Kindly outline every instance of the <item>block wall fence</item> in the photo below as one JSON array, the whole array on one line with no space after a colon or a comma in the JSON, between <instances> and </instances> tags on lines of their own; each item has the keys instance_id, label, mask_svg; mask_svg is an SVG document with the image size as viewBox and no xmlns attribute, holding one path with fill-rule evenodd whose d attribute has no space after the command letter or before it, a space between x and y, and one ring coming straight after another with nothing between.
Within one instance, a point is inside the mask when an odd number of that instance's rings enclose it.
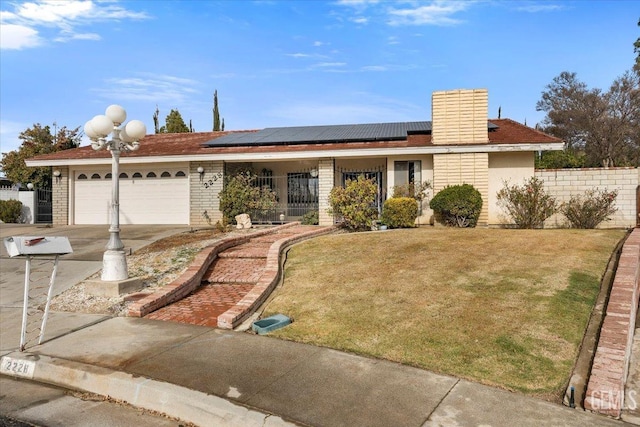
<instances>
[{"instance_id":1,"label":"block wall fence","mask_svg":"<svg viewBox=\"0 0 640 427\"><path fill-rule=\"evenodd\" d=\"M637 226L639 213L638 202L638 194L640 183L640 168L585 168L581 169L571 169L535 170L535 177L544 181L545 191L557 198L558 202L567 202L572 195L584 194L585 191L594 188L607 191L617 190L618 194L615 205L618 210L610 220L600 224L601 228L633 227ZM555 214L544 223L546 228L562 227L566 220L562 214Z\"/></svg>"}]
</instances>

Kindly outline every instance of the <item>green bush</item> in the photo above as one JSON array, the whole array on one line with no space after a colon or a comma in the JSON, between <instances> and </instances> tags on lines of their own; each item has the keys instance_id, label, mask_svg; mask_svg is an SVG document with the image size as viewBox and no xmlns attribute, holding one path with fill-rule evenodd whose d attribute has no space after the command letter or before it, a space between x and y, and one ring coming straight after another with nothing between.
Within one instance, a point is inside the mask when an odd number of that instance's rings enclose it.
<instances>
[{"instance_id":1,"label":"green bush","mask_svg":"<svg viewBox=\"0 0 640 427\"><path fill-rule=\"evenodd\" d=\"M497 202L508 214L512 219L518 228L542 228L545 220L557 211L557 203L555 198L545 193L543 186L544 182L536 177L532 177L521 186L504 183L504 187L497 194Z\"/></svg>"},{"instance_id":2,"label":"green bush","mask_svg":"<svg viewBox=\"0 0 640 427\"><path fill-rule=\"evenodd\" d=\"M301 223L304 225L318 225L319 223L319 212L317 211L309 211L303 215Z\"/></svg>"},{"instance_id":3,"label":"green bush","mask_svg":"<svg viewBox=\"0 0 640 427\"><path fill-rule=\"evenodd\" d=\"M461 184L463 185L448 186L435 195L429 204L430 208L434 210L436 219L448 226L457 227L475 227L477 223L483 204L482 197L478 190L469 184Z\"/></svg>"},{"instance_id":4,"label":"green bush","mask_svg":"<svg viewBox=\"0 0 640 427\"><path fill-rule=\"evenodd\" d=\"M19 221L22 209L22 202L15 200L0 200L0 220L5 223L18 223Z\"/></svg>"},{"instance_id":5,"label":"green bush","mask_svg":"<svg viewBox=\"0 0 640 427\"><path fill-rule=\"evenodd\" d=\"M276 208L277 202L277 195L270 187L266 186L260 187L256 185L256 175L250 172L241 172L227 178L225 182L224 189L219 193L220 205L220 210L225 218L230 222L235 221L235 216L245 213L252 215L263 215Z\"/></svg>"},{"instance_id":6,"label":"green bush","mask_svg":"<svg viewBox=\"0 0 640 427\"><path fill-rule=\"evenodd\" d=\"M377 194L377 186L374 180L370 179L366 179L362 174L355 180L347 180L345 187L334 187L331 191L329 197L329 203L330 205L329 214L342 217L342 225L349 230L355 231L370 230L373 223L378 218L378 212L375 206L375 202Z\"/></svg>"},{"instance_id":7,"label":"green bush","mask_svg":"<svg viewBox=\"0 0 640 427\"><path fill-rule=\"evenodd\" d=\"M432 188L430 181L425 181L421 183L409 183L401 185L394 186L393 189L392 198L410 197L420 202L427 196L427 191Z\"/></svg>"},{"instance_id":8,"label":"green bush","mask_svg":"<svg viewBox=\"0 0 640 427\"><path fill-rule=\"evenodd\" d=\"M615 206L615 201L618 194L617 190L612 191L591 189L586 191L583 195L572 196L568 202L564 203L560 206L560 210L568 220L571 228L590 229L596 228L602 222L609 219L618 210Z\"/></svg>"},{"instance_id":9,"label":"green bush","mask_svg":"<svg viewBox=\"0 0 640 427\"><path fill-rule=\"evenodd\" d=\"M382 217L381 219L383 223L393 228L409 228L414 227L416 219L418 215L418 204L415 198L409 197L395 197L386 200L383 206Z\"/></svg>"}]
</instances>

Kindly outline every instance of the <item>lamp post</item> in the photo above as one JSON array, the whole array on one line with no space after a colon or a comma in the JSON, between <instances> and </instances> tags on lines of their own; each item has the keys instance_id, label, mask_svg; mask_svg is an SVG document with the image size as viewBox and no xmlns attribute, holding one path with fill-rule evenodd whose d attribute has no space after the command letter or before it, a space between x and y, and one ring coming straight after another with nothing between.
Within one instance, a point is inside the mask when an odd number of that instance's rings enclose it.
<instances>
[{"instance_id":1,"label":"lamp post","mask_svg":"<svg viewBox=\"0 0 640 427\"><path fill-rule=\"evenodd\" d=\"M110 237L103 259L103 268L101 277L102 281L118 281L128 279L127 263L123 244L119 235L120 230L119 223L119 159L121 151L133 151L139 148L139 140L146 135L146 128L143 122L136 120L129 121L125 126L121 127L126 119L126 112L120 105L111 105L106 110L105 115L97 115L86 123L84 127L85 133L92 141L91 147L95 150L105 149L111 151L112 161L112 191ZM112 138L108 140L110 133Z\"/></svg>"}]
</instances>

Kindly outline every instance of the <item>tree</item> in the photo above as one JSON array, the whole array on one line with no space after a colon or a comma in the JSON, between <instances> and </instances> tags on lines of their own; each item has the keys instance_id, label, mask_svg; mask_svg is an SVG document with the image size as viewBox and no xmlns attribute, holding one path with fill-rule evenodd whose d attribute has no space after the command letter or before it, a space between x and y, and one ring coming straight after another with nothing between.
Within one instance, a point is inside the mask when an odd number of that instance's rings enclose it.
<instances>
[{"instance_id":1,"label":"tree","mask_svg":"<svg viewBox=\"0 0 640 427\"><path fill-rule=\"evenodd\" d=\"M586 84L577 79L576 73L563 72L546 87L535 109L548 113L542 122L541 130L564 140L570 156L577 157L584 153L586 167L634 166L638 164L640 153L638 147L640 135L637 130L640 113L640 75L627 72L615 80L608 91L604 92L600 89L589 89Z\"/></svg>"},{"instance_id":2,"label":"tree","mask_svg":"<svg viewBox=\"0 0 640 427\"><path fill-rule=\"evenodd\" d=\"M80 145L79 127L71 130L64 127L57 129L54 123L54 134L48 125L43 127L38 122L21 133L18 138L22 140L22 145L16 150L2 154L0 165L7 178L16 183L33 183L36 188L51 187L51 167L26 167L25 159L39 155L75 148Z\"/></svg>"},{"instance_id":3,"label":"tree","mask_svg":"<svg viewBox=\"0 0 640 427\"><path fill-rule=\"evenodd\" d=\"M153 116L154 128L155 134L156 134L160 133L159 118L159 109L157 105Z\"/></svg>"},{"instance_id":4,"label":"tree","mask_svg":"<svg viewBox=\"0 0 640 427\"><path fill-rule=\"evenodd\" d=\"M640 37L638 37L638 38L634 43L634 51L637 55L635 61L634 69L637 74L640 74ZM639 27L640 25L640 20L639 18L638 25Z\"/></svg>"},{"instance_id":5,"label":"tree","mask_svg":"<svg viewBox=\"0 0 640 427\"><path fill-rule=\"evenodd\" d=\"M218 99L217 90L215 90L214 92L214 96L213 119L213 131L224 131L224 119L222 119L222 125L221 123L218 104Z\"/></svg>"},{"instance_id":6,"label":"tree","mask_svg":"<svg viewBox=\"0 0 640 427\"><path fill-rule=\"evenodd\" d=\"M177 109L172 109L166 117L165 122L166 124L159 129L159 133L187 133L190 131L189 128L185 123L181 115Z\"/></svg>"}]
</instances>

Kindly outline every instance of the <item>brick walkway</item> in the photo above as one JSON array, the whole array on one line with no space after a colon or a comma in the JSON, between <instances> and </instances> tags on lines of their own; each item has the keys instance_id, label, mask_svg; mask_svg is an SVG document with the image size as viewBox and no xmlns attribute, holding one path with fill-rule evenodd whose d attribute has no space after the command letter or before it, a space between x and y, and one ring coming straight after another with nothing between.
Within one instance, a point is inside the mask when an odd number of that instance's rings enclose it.
<instances>
[{"instance_id":1,"label":"brick walkway","mask_svg":"<svg viewBox=\"0 0 640 427\"><path fill-rule=\"evenodd\" d=\"M288 238L314 230L309 226L294 226L270 234L252 238L246 243L235 246L220 252L202 277L201 285L193 292L184 298L174 303L161 308L145 316L146 318L214 327L218 327L218 317L237 305L256 285L264 275L267 264L267 257L273 243Z\"/></svg>"}]
</instances>

